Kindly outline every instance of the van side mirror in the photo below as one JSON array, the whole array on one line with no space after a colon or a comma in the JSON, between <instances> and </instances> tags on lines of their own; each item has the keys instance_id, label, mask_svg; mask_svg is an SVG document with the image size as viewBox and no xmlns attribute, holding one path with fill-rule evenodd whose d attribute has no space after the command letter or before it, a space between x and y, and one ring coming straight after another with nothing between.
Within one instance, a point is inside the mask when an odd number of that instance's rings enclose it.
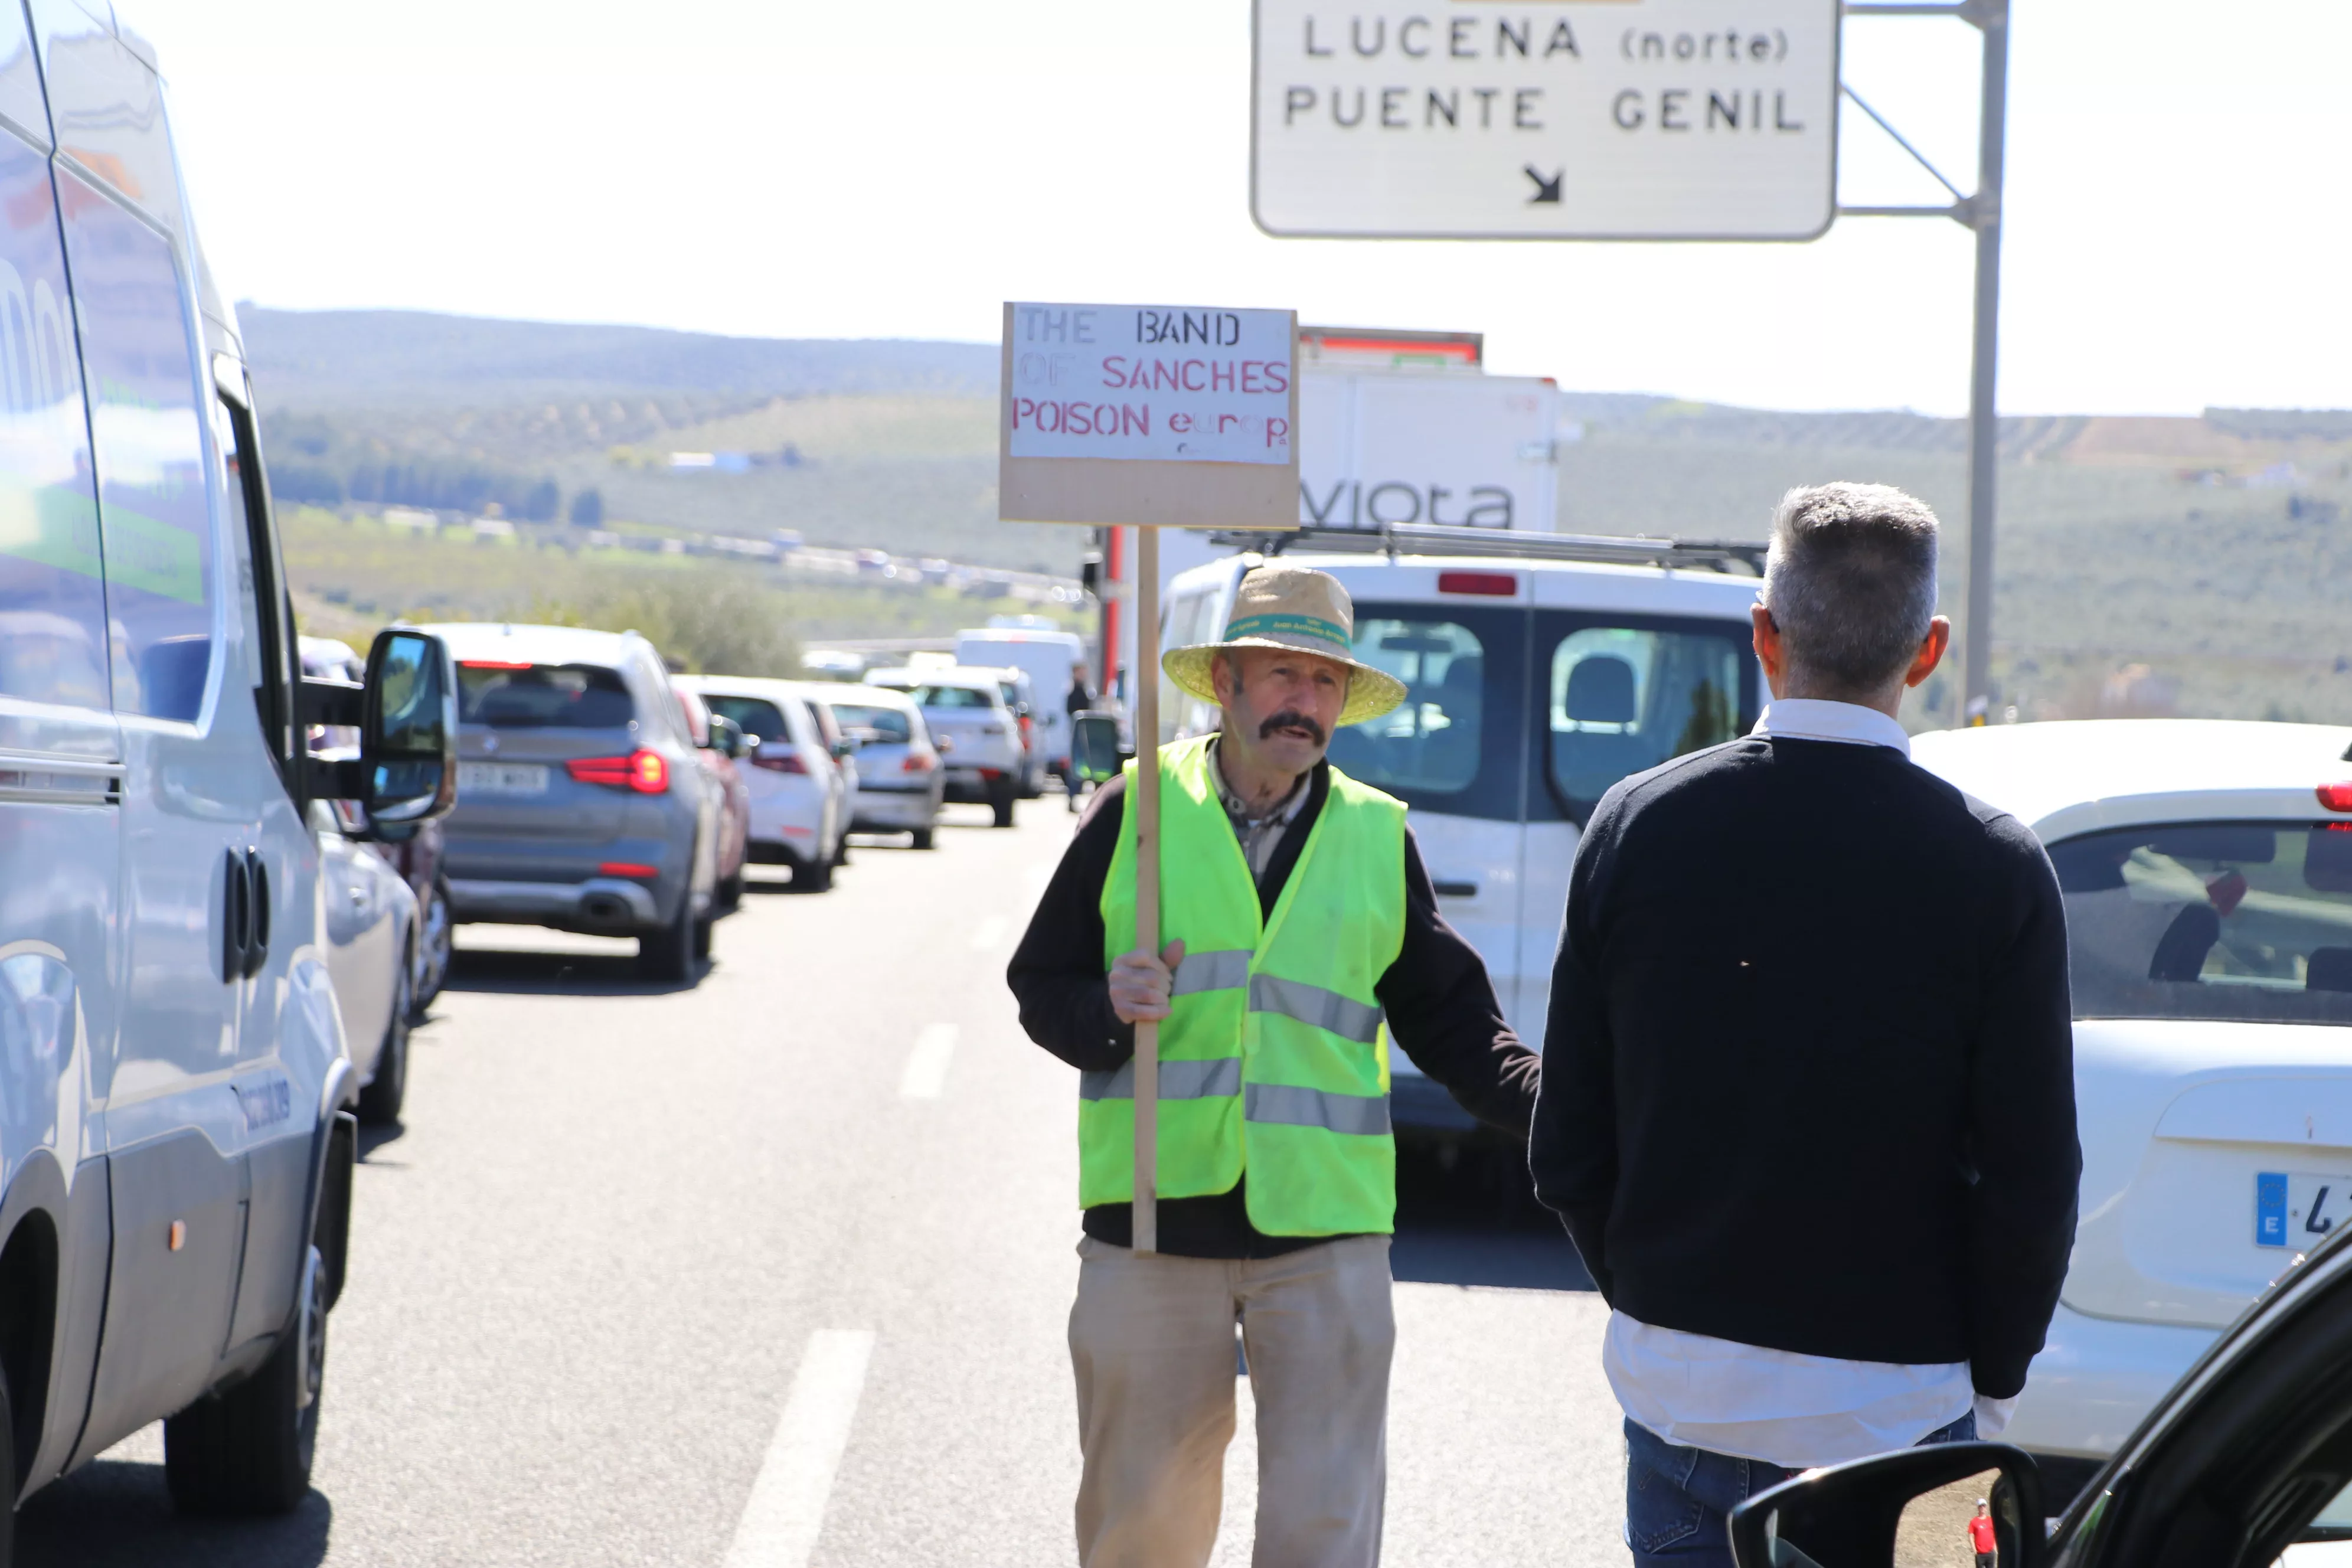
<instances>
[{"instance_id":1,"label":"van side mirror","mask_svg":"<svg viewBox=\"0 0 2352 1568\"><path fill-rule=\"evenodd\" d=\"M379 632L367 658L360 759L366 786L360 797L373 823L406 824L440 816L453 806L457 791L457 687L453 657L439 637L407 627Z\"/></svg>"},{"instance_id":2,"label":"van side mirror","mask_svg":"<svg viewBox=\"0 0 2352 1568\"><path fill-rule=\"evenodd\" d=\"M300 684L299 704L301 724L353 727L361 732L358 759L310 757L306 762L304 793L308 798L356 801L368 818L367 837L393 838L399 828L441 816L454 804L457 787L457 688L453 659L441 638L404 626L379 633L370 651L362 684L306 679Z\"/></svg>"},{"instance_id":3,"label":"van side mirror","mask_svg":"<svg viewBox=\"0 0 2352 1568\"><path fill-rule=\"evenodd\" d=\"M1739 1568L1891 1568L1897 1563L1967 1557L1977 1501L1987 1503L2001 1568L2040 1568L2046 1558L2047 1531L2038 1471L2032 1458L2018 1448L1997 1443L1954 1443L1912 1447L1808 1473L1748 1500L1728 1516L1733 1557Z\"/></svg>"},{"instance_id":4,"label":"van side mirror","mask_svg":"<svg viewBox=\"0 0 2352 1568\"><path fill-rule=\"evenodd\" d=\"M1118 775L1122 763L1118 719L1110 713L1087 712L1075 717L1071 748L1073 769L1082 780L1098 784Z\"/></svg>"}]
</instances>

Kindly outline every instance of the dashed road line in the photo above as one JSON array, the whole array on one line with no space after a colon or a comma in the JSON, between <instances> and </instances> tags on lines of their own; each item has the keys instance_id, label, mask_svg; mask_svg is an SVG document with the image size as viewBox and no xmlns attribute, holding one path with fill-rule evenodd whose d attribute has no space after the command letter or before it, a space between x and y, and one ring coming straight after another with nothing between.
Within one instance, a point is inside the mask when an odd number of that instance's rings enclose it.
<instances>
[{"instance_id":1,"label":"dashed road line","mask_svg":"<svg viewBox=\"0 0 2352 1568\"><path fill-rule=\"evenodd\" d=\"M812 1335L725 1559L725 1568L804 1568L819 1538L831 1489L856 1417L876 1335L869 1330L821 1330Z\"/></svg>"},{"instance_id":2,"label":"dashed road line","mask_svg":"<svg viewBox=\"0 0 2352 1568\"><path fill-rule=\"evenodd\" d=\"M971 938L971 948L977 952L990 952L1001 945L1009 929L1008 921L1003 916L991 915L982 921Z\"/></svg>"},{"instance_id":3,"label":"dashed road line","mask_svg":"<svg viewBox=\"0 0 2352 1568\"><path fill-rule=\"evenodd\" d=\"M941 1097L959 1032L956 1025L943 1023L928 1026L922 1030L903 1070L900 1090L902 1098L933 1100Z\"/></svg>"}]
</instances>

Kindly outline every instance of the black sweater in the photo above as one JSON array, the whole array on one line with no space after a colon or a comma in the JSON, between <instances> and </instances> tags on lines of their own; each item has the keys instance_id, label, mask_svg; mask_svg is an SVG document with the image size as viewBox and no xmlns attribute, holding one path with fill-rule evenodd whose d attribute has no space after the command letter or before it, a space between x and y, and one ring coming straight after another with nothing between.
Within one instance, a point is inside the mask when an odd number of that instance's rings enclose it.
<instances>
[{"instance_id":1,"label":"black sweater","mask_svg":"<svg viewBox=\"0 0 2352 1568\"><path fill-rule=\"evenodd\" d=\"M1755 736L1678 759L1620 784L1600 803L1577 849L1554 980L1530 1161L1540 1197L1560 1214L1605 1298L1641 1322L1810 1355L1907 1363L1969 1362L1979 1394L2014 1395L2044 1337L2071 1250L2078 1177L2063 911L2049 860L2027 829L1883 747Z\"/></svg>"},{"instance_id":2,"label":"black sweater","mask_svg":"<svg viewBox=\"0 0 2352 1568\"><path fill-rule=\"evenodd\" d=\"M1407 832L1405 931L1401 953L1375 987L1395 1045L1472 1114L1524 1137L1534 1103L1538 1061L1504 1021L1481 958L1440 916L1429 877ZM1099 900L1123 821L1123 778L1097 790L1011 963L1007 977L1030 1038L1081 1071L1115 1071L1133 1054L1133 1027L1118 1021L1109 1001ZM1271 1257L1327 1239L1266 1236L1249 1225L1244 1184L1227 1194L1159 1202L1160 1249L1170 1255L1224 1258ZM1317 765L1305 805L1278 844L1258 888L1262 913L1271 913L1328 793L1328 764ZM1118 1204L1090 1207L1083 1216L1086 1234L1123 1247L1131 1244L1130 1205Z\"/></svg>"}]
</instances>

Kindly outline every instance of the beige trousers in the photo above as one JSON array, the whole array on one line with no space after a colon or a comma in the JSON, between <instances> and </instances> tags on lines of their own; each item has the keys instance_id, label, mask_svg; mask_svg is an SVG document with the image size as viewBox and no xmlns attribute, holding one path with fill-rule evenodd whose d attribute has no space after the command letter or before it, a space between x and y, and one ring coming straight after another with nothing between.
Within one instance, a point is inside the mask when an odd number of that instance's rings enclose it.
<instances>
[{"instance_id":1,"label":"beige trousers","mask_svg":"<svg viewBox=\"0 0 2352 1568\"><path fill-rule=\"evenodd\" d=\"M1136 1254L1090 1238L1080 1242L1081 1274L1069 1327L1084 1467L1075 1517L1082 1568L1199 1568L1209 1561L1220 1520L1223 1457L1235 1427L1234 1325L1241 1323L1256 1411L1259 1462L1255 1568L1371 1568L1379 1561L1385 1480L1385 1420L1394 1330L1387 1236L1344 1238L1265 1260L1231 1261Z\"/></svg>"}]
</instances>

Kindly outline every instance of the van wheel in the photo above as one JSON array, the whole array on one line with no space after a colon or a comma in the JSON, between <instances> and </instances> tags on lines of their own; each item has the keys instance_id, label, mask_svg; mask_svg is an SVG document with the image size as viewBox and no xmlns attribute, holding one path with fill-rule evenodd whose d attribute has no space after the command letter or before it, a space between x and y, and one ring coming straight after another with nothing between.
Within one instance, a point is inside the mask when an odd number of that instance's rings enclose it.
<instances>
[{"instance_id":1,"label":"van wheel","mask_svg":"<svg viewBox=\"0 0 2352 1568\"><path fill-rule=\"evenodd\" d=\"M712 917L707 916L693 923L693 955L696 960L706 961L710 957L714 921Z\"/></svg>"},{"instance_id":2,"label":"van wheel","mask_svg":"<svg viewBox=\"0 0 2352 1568\"><path fill-rule=\"evenodd\" d=\"M356 1109L359 1121L374 1127L397 1122L403 1106L409 1064L411 1024L414 1011L411 1002L413 963L404 963L400 968L399 988L377 1058L372 1081L359 1093Z\"/></svg>"},{"instance_id":3,"label":"van wheel","mask_svg":"<svg viewBox=\"0 0 2352 1568\"><path fill-rule=\"evenodd\" d=\"M993 812L992 826L998 828L1008 828L1014 826L1014 810L1015 788L1010 777L994 782L990 787L989 803Z\"/></svg>"},{"instance_id":4,"label":"van wheel","mask_svg":"<svg viewBox=\"0 0 2352 1568\"><path fill-rule=\"evenodd\" d=\"M176 1507L184 1513L226 1515L286 1513L298 1507L309 1491L322 1392L330 1281L322 1254L315 1243L307 1249L295 1321L259 1370L223 1394L201 1399L164 1422L166 1482Z\"/></svg>"},{"instance_id":5,"label":"van wheel","mask_svg":"<svg viewBox=\"0 0 2352 1568\"><path fill-rule=\"evenodd\" d=\"M807 858L794 858L792 867L791 890L805 893L821 893L830 889L833 883L834 862L828 858L812 857Z\"/></svg>"},{"instance_id":6,"label":"van wheel","mask_svg":"<svg viewBox=\"0 0 2352 1568\"><path fill-rule=\"evenodd\" d=\"M918 850L931 850L934 847L934 829L929 826L911 830L911 848Z\"/></svg>"},{"instance_id":7,"label":"van wheel","mask_svg":"<svg viewBox=\"0 0 2352 1568\"><path fill-rule=\"evenodd\" d=\"M637 968L643 977L658 983L677 984L692 980L696 953L696 923L692 909L691 889L681 889L677 912L664 928L640 935Z\"/></svg>"}]
</instances>

